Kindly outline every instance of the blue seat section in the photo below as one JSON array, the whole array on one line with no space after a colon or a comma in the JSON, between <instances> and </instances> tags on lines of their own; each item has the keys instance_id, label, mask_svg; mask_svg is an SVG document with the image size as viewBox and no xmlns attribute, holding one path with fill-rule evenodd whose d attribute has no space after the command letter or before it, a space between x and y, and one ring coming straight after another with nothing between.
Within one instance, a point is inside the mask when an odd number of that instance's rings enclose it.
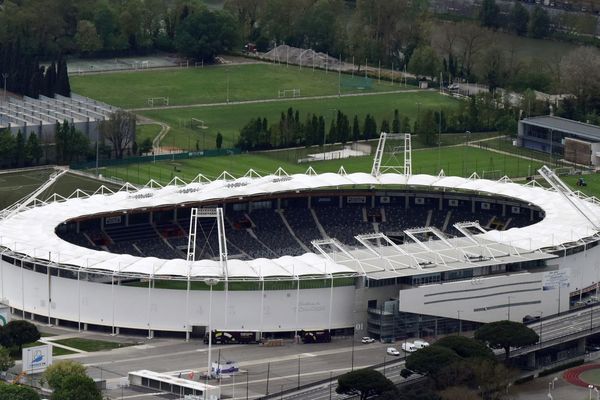
<instances>
[{"instance_id":1,"label":"blue seat section","mask_svg":"<svg viewBox=\"0 0 600 400\"><path fill-rule=\"evenodd\" d=\"M429 224L443 231L450 236L461 236L452 224L465 221L477 221L486 229L507 229L525 226L536 222L543 218L543 214L524 205L505 205L480 199L460 198L453 199L443 198L440 205L440 198L401 193L378 197L374 200L367 196L347 196L339 197L328 195L297 198L285 198L276 203L283 208L276 210L275 200L258 201L254 203L228 204L225 208L225 228L229 257L234 258L271 258L288 255L298 255L315 250L310 242L325 237L335 238L350 248L361 246L354 236L379 231L401 241L403 236L402 231L412 228L427 226L430 214ZM58 235L69 242L88 248L108 250L115 253L169 259L186 257L190 222L190 208L180 207L176 209L156 211L151 217L149 212L110 216L100 219L91 219L59 225L56 230ZM217 259L219 255L218 232L216 218L198 218L198 227L196 235L196 259ZM279 213L282 213L293 233L287 227Z\"/></svg>"}]
</instances>

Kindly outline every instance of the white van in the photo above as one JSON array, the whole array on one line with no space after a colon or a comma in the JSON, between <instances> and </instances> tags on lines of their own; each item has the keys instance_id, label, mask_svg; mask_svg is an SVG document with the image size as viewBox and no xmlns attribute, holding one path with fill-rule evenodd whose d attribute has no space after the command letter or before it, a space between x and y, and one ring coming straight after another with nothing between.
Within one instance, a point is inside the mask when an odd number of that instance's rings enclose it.
<instances>
[{"instance_id":1,"label":"white van","mask_svg":"<svg viewBox=\"0 0 600 400\"><path fill-rule=\"evenodd\" d=\"M414 343L410 342L404 342L401 347L403 351L410 353L417 351L418 349L415 345Z\"/></svg>"},{"instance_id":2,"label":"white van","mask_svg":"<svg viewBox=\"0 0 600 400\"><path fill-rule=\"evenodd\" d=\"M430 345L427 341L421 340L415 340L413 343L417 349L421 349L429 346Z\"/></svg>"}]
</instances>

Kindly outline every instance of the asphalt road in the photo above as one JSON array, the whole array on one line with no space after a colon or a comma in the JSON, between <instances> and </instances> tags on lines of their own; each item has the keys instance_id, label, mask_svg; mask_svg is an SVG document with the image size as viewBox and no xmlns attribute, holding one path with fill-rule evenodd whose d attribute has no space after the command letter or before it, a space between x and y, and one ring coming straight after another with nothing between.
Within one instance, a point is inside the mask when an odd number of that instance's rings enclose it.
<instances>
[{"instance_id":1,"label":"asphalt road","mask_svg":"<svg viewBox=\"0 0 600 400\"><path fill-rule=\"evenodd\" d=\"M243 345L213 346L212 357L213 362L218 359L236 361L242 371L234 377L208 382L221 387L223 398L252 399L294 388L342 374L354 368L361 368L386 362L386 375L399 377L399 368L389 365L402 357L386 356L386 348L393 345L379 343L363 344L356 342L353 350L351 338L334 340L330 343L322 344L298 344L288 343L280 347L264 347L257 345ZM82 363L88 367L88 374L93 378L107 380L108 389L105 394L114 399L135 399L144 400L162 398L168 399L178 397L155 391L138 389L126 386L128 372L143 369L199 380L207 368L208 346L201 341L191 341L187 343L177 339L152 339L138 345L119 349L108 352L86 353L60 357L72 359ZM302 399L314 399L329 398L329 387L319 391L308 393ZM332 398L342 398L332 393ZM395 347L400 348L400 342Z\"/></svg>"}]
</instances>

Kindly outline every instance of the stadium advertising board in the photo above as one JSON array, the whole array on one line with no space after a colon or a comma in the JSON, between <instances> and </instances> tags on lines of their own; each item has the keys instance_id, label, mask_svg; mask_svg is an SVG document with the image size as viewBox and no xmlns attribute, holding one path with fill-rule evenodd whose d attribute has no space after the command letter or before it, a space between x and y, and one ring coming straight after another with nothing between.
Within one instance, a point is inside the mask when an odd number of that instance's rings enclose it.
<instances>
[{"instance_id":1,"label":"stadium advertising board","mask_svg":"<svg viewBox=\"0 0 600 400\"><path fill-rule=\"evenodd\" d=\"M542 287L544 291L553 290L559 288L568 288L570 284L569 279L570 269L563 269L561 270L551 271L544 273Z\"/></svg>"},{"instance_id":2,"label":"stadium advertising board","mask_svg":"<svg viewBox=\"0 0 600 400\"><path fill-rule=\"evenodd\" d=\"M44 372L46 368L52 364L52 345L47 344L39 346L26 348L22 348L22 371L31 374Z\"/></svg>"}]
</instances>

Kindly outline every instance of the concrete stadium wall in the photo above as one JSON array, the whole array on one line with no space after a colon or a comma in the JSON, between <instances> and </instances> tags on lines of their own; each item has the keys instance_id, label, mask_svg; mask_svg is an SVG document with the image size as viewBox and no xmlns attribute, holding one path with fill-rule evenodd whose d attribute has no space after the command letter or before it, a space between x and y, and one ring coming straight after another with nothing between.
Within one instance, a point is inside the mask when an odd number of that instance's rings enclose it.
<instances>
[{"instance_id":1,"label":"concrete stadium wall","mask_svg":"<svg viewBox=\"0 0 600 400\"><path fill-rule=\"evenodd\" d=\"M69 321L114 327L185 332L187 323L186 312L186 290L174 290L114 285L52 276L34 271L0 260L0 297L11 307L31 313ZM212 291L212 329L258 331L269 332L353 327L353 316L354 286L329 288L294 290L273 290L259 291L232 291L227 292ZM209 314L210 290L191 290L189 296L189 326L208 326ZM296 317L296 305L298 301L298 313Z\"/></svg>"},{"instance_id":2,"label":"concrete stadium wall","mask_svg":"<svg viewBox=\"0 0 600 400\"><path fill-rule=\"evenodd\" d=\"M457 319L460 309L460 318L464 320L483 322L490 322L507 318L510 308L510 320L521 321L526 315L539 316L541 311L546 316L569 310L569 293L587 287L599 281L600 267L600 245L588 250L564 257L548 261L548 266L544 271L531 273L527 272L477 278L471 280L425 285L419 287L399 291L399 310L405 312L440 316ZM545 272L558 269L569 271L569 288L542 291L542 284Z\"/></svg>"}]
</instances>

